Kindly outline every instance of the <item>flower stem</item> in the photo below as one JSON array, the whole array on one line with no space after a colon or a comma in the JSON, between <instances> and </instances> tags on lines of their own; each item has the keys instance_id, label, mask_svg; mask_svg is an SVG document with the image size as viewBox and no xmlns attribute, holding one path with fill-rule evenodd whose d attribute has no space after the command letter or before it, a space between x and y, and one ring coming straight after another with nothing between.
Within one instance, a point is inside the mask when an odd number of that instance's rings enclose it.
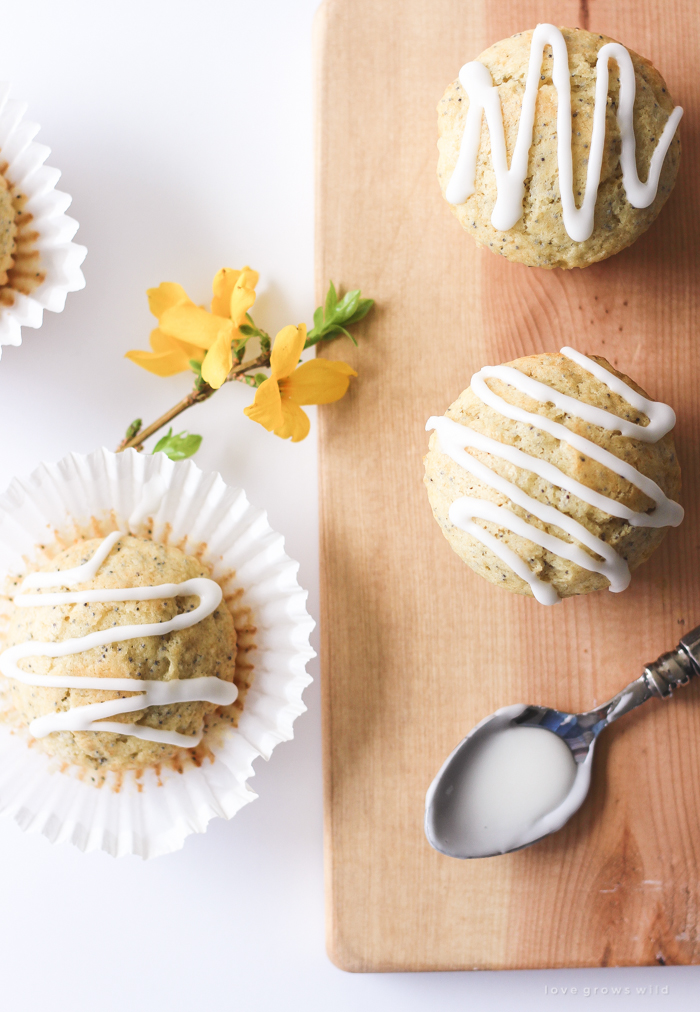
<instances>
[{"instance_id":1,"label":"flower stem","mask_svg":"<svg viewBox=\"0 0 700 1012\"><path fill-rule=\"evenodd\" d=\"M217 391L208 384L202 382L197 386L185 397L151 424L141 429L130 439L125 437L118 446L116 452L120 452L128 448L141 450L145 441L183 412L194 405L210 398ZM270 353L266 352L247 362L238 363L231 369L224 382L229 382L237 380L244 381L244 375L252 370L268 367L270 363Z\"/></svg>"}]
</instances>

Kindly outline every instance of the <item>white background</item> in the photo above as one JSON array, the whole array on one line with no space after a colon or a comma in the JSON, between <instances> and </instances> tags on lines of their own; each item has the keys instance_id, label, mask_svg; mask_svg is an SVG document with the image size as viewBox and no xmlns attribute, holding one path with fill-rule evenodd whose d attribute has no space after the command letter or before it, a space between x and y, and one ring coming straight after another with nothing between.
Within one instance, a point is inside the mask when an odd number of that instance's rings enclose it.
<instances>
[{"instance_id":1,"label":"white background","mask_svg":"<svg viewBox=\"0 0 700 1012\"><path fill-rule=\"evenodd\" d=\"M86 291L70 295L63 315L48 314L41 331L25 331L22 347L5 349L0 364L0 487L43 461L118 443L127 424L139 414L149 422L188 391L188 377L157 379L122 358L127 349L146 346L151 323L144 289L165 280L180 281L197 303L206 301L217 268L249 264L262 272L263 292L255 308L256 321L273 333L284 324L310 319L314 307L312 266L313 188L311 26L317 0L203 0L197 4L180 0L35 0L1 5L0 72L42 127L37 139L53 148L48 164L62 169L61 187L74 196L71 212L81 224L77 239L88 247ZM252 785L261 797L229 823L215 821L204 836L190 838L181 852L149 862L85 854L24 833L12 822L0 821L0 1008L34 1012L229 1010L386 1010L587 1007L682 1007L700 992L699 968L495 973L352 975L336 970L324 953L320 717L317 662L313 663L314 685L305 693L309 712L297 721L295 741L278 747L268 765L260 761ZM184 424L205 437L196 462L246 489L252 502L267 509L273 527L286 535L288 554L301 561L300 582L310 590L309 610L318 615L315 427L304 444L285 444L242 416L251 392L233 385L186 415ZM600 987L630 986L632 996L601 996ZM545 988L578 986L578 995L545 994ZM636 988L651 985L670 993L636 996Z\"/></svg>"}]
</instances>

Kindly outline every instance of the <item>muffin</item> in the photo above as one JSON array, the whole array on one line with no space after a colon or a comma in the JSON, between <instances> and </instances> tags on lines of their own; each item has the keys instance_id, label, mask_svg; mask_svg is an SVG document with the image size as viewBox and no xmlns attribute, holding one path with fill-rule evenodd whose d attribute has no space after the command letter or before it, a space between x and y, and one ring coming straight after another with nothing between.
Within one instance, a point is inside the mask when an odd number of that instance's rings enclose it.
<instances>
[{"instance_id":1,"label":"muffin","mask_svg":"<svg viewBox=\"0 0 700 1012\"><path fill-rule=\"evenodd\" d=\"M305 709L302 694L311 679L305 667L314 654L308 640L314 624L306 609L306 593L297 582L298 565L285 554L283 536L272 530L263 511L251 505L242 489L227 485L218 473L201 471L192 460L173 462L163 454L111 453L103 448L88 455L72 454L14 480L0 499L0 612L0 776L0 814L13 818L23 831L40 832L53 843L70 842L82 850L152 857L179 849L189 834L204 832L212 818L230 818L257 796L249 786L256 758L268 759L279 742L292 740L294 722ZM75 572L87 560L93 571Z\"/></svg>"},{"instance_id":2,"label":"muffin","mask_svg":"<svg viewBox=\"0 0 700 1012\"><path fill-rule=\"evenodd\" d=\"M49 149L33 140L39 129L38 125L24 120L25 105L9 97L9 85L0 83L0 310L0 346L21 344L21 327L39 328L42 324L44 311L61 312L68 293L84 288L85 281L80 267L86 255L86 248L71 241L79 224L64 213L72 201L68 195L54 188L61 173L45 164Z\"/></svg>"},{"instance_id":3,"label":"muffin","mask_svg":"<svg viewBox=\"0 0 700 1012\"><path fill-rule=\"evenodd\" d=\"M12 185L4 174L8 168L7 163L0 163L0 307L14 307L18 295L29 296L46 281L47 273L38 248L40 237L34 215L27 210L28 196L20 187Z\"/></svg>"},{"instance_id":4,"label":"muffin","mask_svg":"<svg viewBox=\"0 0 700 1012\"><path fill-rule=\"evenodd\" d=\"M631 571L644 562L661 542L668 527L680 524L684 512L675 500L681 488L680 470L671 433L676 418L670 406L650 400L641 388L599 356L588 357L567 347L558 354L531 355L502 366L483 368L441 418L431 417L426 428L434 429L425 461L425 483L433 513L451 547L476 573L512 592L535 596L543 605L606 587L617 593L628 586Z\"/></svg>"},{"instance_id":5,"label":"muffin","mask_svg":"<svg viewBox=\"0 0 700 1012\"><path fill-rule=\"evenodd\" d=\"M16 605L8 626L7 647L37 642L53 644L76 640L69 655L53 657L31 654L17 660L18 668L32 679L29 685L12 676L7 653L0 655L0 666L9 677L10 697L21 719L40 742L44 750L68 763L95 769L120 771L170 763L186 748L199 744L206 717L218 708L213 702L198 698L146 707L101 717L98 710L88 730L77 729L92 713L80 709L111 700L142 700L139 682L165 682L206 678L233 684L236 660L236 629L219 587L202 563L173 546L116 533L105 539L82 539L60 553L41 573L56 573L87 565L103 544L109 551L93 578L31 589L32 577L22 587L16 580ZM200 599L185 591L197 589L204 593L209 583L219 603L201 621L163 634L119 639L84 649L81 642L99 631L166 623L195 611ZM118 594L106 594L107 601L90 601L88 591L151 588L166 584L183 584L192 580L207 581L195 588L183 587L183 596L117 600ZM85 679L127 679L133 682L135 692L74 687ZM43 596L55 597L56 589L61 597L77 597L71 603L40 604ZM220 695L232 704L238 692L234 685ZM40 684L49 677L55 682L52 686ZM67 725L65 729L49 730L53 725ZM109 731L97 730L106 720Z\"/></svg>"},{"instance_id":6,"label":"muffin","mask_svg":"<svg viewBox=\"0 0 700 1012\"><path fill-rule=\"evenodd\" d=\"M540 25L536 30L523 32L494 44L471 63L465 65L438 105L439 148L438 177L442 191L460 223L479 244L515 262L548 268L583 267L613 255L634 242L654 221L673 188L679 166L680 141L676 127L683 111L675 107L662 77L649 61L604 36L577 29ZM597 76L609 72L605 112L599 109L600 147L596 146L593 127ZM558 122L558 94L571 106L571 115ZM525 92L535 99L531 129ZM629 136L623 145L620 122L627 125ZM532 49L533 75L526 90ZM523 135L515 149L521 120Z\"/></svg>"},{"instance_id":7,"label":"muffin","mask_svg":"<svg viewBox=\"0 0 700 1012\"><path fill-rule=\"evenodd\" d=\"M8 273L14 266L13 255L16 249L16 238L17 234L16 211L11 190L4 176L0 174L0 302L2 298L2 291L8 283L9 278Z\"/></svg>"}]
</instances>

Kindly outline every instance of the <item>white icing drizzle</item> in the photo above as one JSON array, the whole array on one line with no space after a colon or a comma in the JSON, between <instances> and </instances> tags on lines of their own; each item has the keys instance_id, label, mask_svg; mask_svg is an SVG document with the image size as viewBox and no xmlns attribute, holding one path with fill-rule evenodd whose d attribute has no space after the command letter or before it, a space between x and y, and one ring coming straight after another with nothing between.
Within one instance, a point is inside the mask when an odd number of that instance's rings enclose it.
<instances>
[{"instance_id":1,"label":"white icing drizzle","mask_svg":"<svg viewBox=\"0 0 700 1012\"><path fill-rule=\"evenodd\" d=\"M19 607L49 607L63 605L170 599L195 595L200 599L198 607L164 622L120 626L57 642L28 641L5 650L0 656L0 670L6 676L28 685L72 689L87 689L139 693L135 696L75 707L65 712L47 714L32 721L28 729L34 737L40 738L59 730L82 731L106 731L189 748L198 744L201 738L135 724L112 722L103 719L152 706L203 700L218 705L231 705L239 692L234 684L212 676L179 680L152 680L133 678L112 678L35 675L22 670L16 662L27 657L62 657L118 642L150 636L160 636L195 625L214 612L222 600L222 590L218 583L206 578L194 578L181 583L142 587L31 594L25 591L35 588L70 587L93 580L114 546L124 533L116 531L106 537L90 559L80 566L65 571L31 574L25 578L13 602ZM145 509L150 513L153 507L151 500Z\"/></svg>"},{"instance_id":2,"label":"white icing drizzle","mask_svg":"<svg viewBox=\"0 0 700 1012\"><path fill-rule=\"evenodd\" d=\"M630 204L637 208L649 207L656 195L663 162L683 113L682 107L675 107L669 117L652 156L646 183L640 181L636 165L636 142L633 125L633 112L636 89L634 67L627 49L613 41L602 46L597 57L595 102L584 197L580 208L576 207L573 191L571 85L566 43L560 30L551 24L539 24L532 35L529 65L516 142L509 169L500 97L487 68L478 61L467 63L461 69L459 79L469 98L469 106L457 163L445 193L448 202L454 205L463 204L474 191L483 112L485 113L490 135L492 163L497 185L497 199L490 219L495 229L507 232L522 216L530 148L532 144L536 104L545 45L550 44L553 55L552 80L557 92L557 154L563 221L568 235L576 242L586 241L593 231L595 206L600 182L605 136L605 122L609 76L608 61L614 58L619 70L620 88L617 118L621 139L622 181Z\"/></svg>"},{"instance_id":3,"label":"white icing drizzle","mask_svg":"<svg viewBox=\"0 0 700 1012\"><path fill-rule=\"evenodd\" d=\"M62 586L70 587L80 583L92 581L114 546L123 535L121 531L115 531L106 537L90 559L80 566L59 572L33 573L26 577L21 585L20 592L26 589Z\"/></svg>"},{"instance_id":4,"label":"white icing drizzle","mask_svg":"<svg viewBox=\"0 0 700 1012\"><path fill-rule=\"evenodd\" d=\"M441 449L468 472L546 524L556 526L590 551L547 533L494 502L463 496L450 505L450 521L485 545L531 587L534 596L541 604L553 604L560 599L554 587L538 578L522 558L475 522L474 518L492 522L589 571L600 573L608 579L610 591L619 592L627 587L631 578L627 562L608 544L558 508L538 501L467 452L466 447L481 450L533 473L609 515L625 519L634 527L678 526L683 518L683 507L668 498L654 481L594 442L541 415L511 405L488 387L486 378L497 378L542 403L550 403L590 424L646 442L656 442L674 426L675 414L667 404L648 400L587 356L566 347L560 351L649 418L649 425L643 426L565 395L509 366L486 367L472 377L471 388L477 397L499 414L545 431L618 474L645 493L656 504L650 513L637 512L579 482L551 464L446 417L430 417L425 429L436 429Z\"/></svg>"}]
</instances>

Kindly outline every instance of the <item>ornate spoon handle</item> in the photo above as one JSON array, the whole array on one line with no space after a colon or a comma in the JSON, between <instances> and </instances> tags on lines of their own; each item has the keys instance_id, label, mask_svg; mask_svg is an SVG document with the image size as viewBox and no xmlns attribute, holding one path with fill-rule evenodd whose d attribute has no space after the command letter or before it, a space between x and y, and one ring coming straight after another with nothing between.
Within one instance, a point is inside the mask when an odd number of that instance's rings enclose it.
<instances>
[{"instance_id":1,"label":"ornate spoon handle","mask_svg":"<svg viewBox=\"0 0 700 1012\"><path fill-rule=\"evenodd\" d=\"M579 718L579 724L589 729L595 737L606 726L654 696L658 698L668 698L676 687L687 684L691 678L700 673L700 625L683 637L677 647L646 666L642 675L630 683L608 702L584 715Z\"/></svg>"},{"instance_id":2,"label":"ornate spoon handle","mask_svg":"<svg viewBox=\"0 0 700 1012\"><path fill-rule=\"evenodd\" d=\"M693 677L700 673L700 625L683 637L678 645L674 650L664 654L654 662L645 667L643 677L646 681L651 694L660 698L669 697L677 686L684 685Z\"/></svg>"}]
</instances>

